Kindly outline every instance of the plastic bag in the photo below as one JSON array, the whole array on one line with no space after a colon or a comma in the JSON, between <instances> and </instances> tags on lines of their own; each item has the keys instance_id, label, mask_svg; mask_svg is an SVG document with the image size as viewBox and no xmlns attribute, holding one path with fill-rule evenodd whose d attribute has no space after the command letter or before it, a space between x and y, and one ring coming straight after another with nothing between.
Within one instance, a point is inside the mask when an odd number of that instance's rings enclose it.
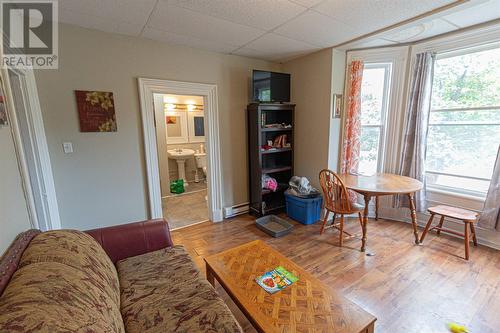
<instances>
[{"instance_id":1,"label":"plastic bag","mask_svg":"<svg viewBox=\"0 0 500 333\"><path fill-rule=\"evenodd\" d=\"M311 186L309 180L305 177L293 176L289 182L289 188L286 192L295 196L305 198L310 198L319 196L320 192L318 190Z\"/></svg>"},{"instance_id":2,"label":"plastic bag","mask_svg":"<svg viewBox=\"0 0 500 333\"><path fill-rule=\"evenodd\" d=\"M170 185L170 192L176 194L184 193L185 191L184 187L184 183L183 179L179 179L172 181Z\"/></svg>"}]
</instances>

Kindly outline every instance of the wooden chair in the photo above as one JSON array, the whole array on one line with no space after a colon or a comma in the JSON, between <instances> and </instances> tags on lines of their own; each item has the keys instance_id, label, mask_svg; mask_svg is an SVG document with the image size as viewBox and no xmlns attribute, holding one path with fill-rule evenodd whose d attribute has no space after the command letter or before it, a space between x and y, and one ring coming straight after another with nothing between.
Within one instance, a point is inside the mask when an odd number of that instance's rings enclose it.
<instances>
[{"instance_id":1,"label":"wooden chair","mask_svg":"<svg viewBox=\"0 0 500 333\"><path fill-rule=\"evenodd\" d=\"M420 242L422 243L428 231L437 230L437 235L440 235L440 231L459 236L464 237L465 247L465 259L469 261L469 251L470 235L472 235L473 244L477 247L477 239L474 225L477 221L478 213L463 209L442 205L428 208L428 210L431 215L420 238ZM464 224L464 234L451 230L443 228L443 225L445 217L461 220ZM435 215L440 215L440 220L437 226L430 228Z\"/></svg>"},{"instance_id":2,"label":"wooden chair","mask_svg":"<svg viewBox=\"0 0 500 333\"><path fill-rule=\"evenodd\" d=\"M327 169L323 169L319 175L320 183L324 196L324 202L325 214L323 224L321 228L320 234L323 234L330 212L334 214L332 224L330 227L334 227L340 231L339 240L339 245L343 246L343 235L344 233L351 237L353 236L344 230L344 215L348 215L358 213L358 215L361 227L363 227L363 219L361 213L364 209L364 206L350 201L348 191L343 182L336 173ZM335 219L338 213L340 216L340 222L335 225Z\"/></svg>"}]
</instances>

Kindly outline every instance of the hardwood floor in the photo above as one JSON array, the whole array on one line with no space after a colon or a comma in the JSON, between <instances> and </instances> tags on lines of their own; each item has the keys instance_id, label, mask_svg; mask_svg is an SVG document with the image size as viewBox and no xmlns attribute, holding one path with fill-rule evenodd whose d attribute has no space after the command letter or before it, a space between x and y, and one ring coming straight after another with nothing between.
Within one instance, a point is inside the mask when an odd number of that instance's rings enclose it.
<instances>
[{"instance_id":1,"label":"hardwood floor","mask_svg":"<svg viewBox=\"0 0 500 333\"><path fill-rule=\"evenodd\" d=\"M375 256L367 256L359 251L361 241L357 239L344 240L344 248L338 248L338 232L328 228L320 237L320 223L304 226L293 222L294 230L287 236L275 239L268 236L255 227L253 218L245 215L217 224L207 222L173 232L174 242L185 246L201 269L205 270L203 257L257 239L263 240L327 284L377 317L376 332L432 333L437 332L447 332L446 323L455 322L467 325L469 332L482 333L500 332L500 252L483 246L471 247L471 257L469 261L462 260L464 241L441 234L440 238L434 233L428 234L424 245L414 246L411 224L387 220L369 221L368 232L367 252L374 252ZM247 333L255 331L219 285L217 290L224 298ZM345 229L350 232L359 234L361 229L357 220L348 219Z\"/></svg>"}]
</instances>

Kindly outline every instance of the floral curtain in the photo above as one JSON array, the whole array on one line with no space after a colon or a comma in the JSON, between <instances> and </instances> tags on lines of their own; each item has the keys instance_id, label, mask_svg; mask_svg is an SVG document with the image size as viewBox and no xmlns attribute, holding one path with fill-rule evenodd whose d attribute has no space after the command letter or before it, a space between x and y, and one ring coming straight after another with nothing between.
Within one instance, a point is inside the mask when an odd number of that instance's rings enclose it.
<instances>
[{"instance_id":1,"label":"floral curtain","mask_svg":"<svg viewBox=\"0 0 500 333\"><path fill-rule=\"evenodd\" d=\"M498 152L488 192L485 202L483 210L479 219L478 226L487 229L500 231L500 145Z\"/></svg>"},{"instance_id":2,"label":"floral curtain","mask_svg":"<svg viewBox=\"0 0 500 333\"><path fill-rule=\"evenodd\" d=\"M408 102L405 114L404 138L399 173L401 175L414 178L424 183L423 189L415 194L415 203L417 211L424 211L426 206L425 181L425 165L426 145L430 107L434 61L434 57L431 52L421 53L416 55L416 60L412 69L411 83ZM409 206L409 204L407 196L396 196L394 206L396 207Z\"/></svg>"},{"instance_id":3,"label":"floral curtain","mask_svg":"<svg viewBox=\"0 0 500 333\"><path fill-rule=\"evenodd\" d=\"M345 123L341 170L342 173L355 173L358 171L360 152L361 119L361 88L364 65L363 61L352 61L349 67L348 73L349 77L348 85L347 108Z\"/></svg>"}]
</instances>

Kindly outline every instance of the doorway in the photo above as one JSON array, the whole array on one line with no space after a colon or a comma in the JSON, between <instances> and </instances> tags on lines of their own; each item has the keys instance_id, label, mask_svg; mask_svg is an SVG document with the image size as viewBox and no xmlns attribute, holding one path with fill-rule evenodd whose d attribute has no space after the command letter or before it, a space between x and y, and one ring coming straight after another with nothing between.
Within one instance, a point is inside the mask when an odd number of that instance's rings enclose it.
<instances>
[{"instance_id":1,"label":"doorway","mask_svg":"<svg viewBox=\"0 0 500 333\"><path fill-rule=\"evenodd\" d=\"M35 80L32 70L6 69L2 71L7 106L12 124L12 131L24 190L28 206L28 211L34 227L44 231L61 228L61 225L51 165Z\"/></svg>"},{"instance_id":2,"label":"doorway","mask_svg":"<svg viewBox=\"0 0 500 333\"><path fill-rule=\"evenodd\" d=\"M154 93L154 101L156 132L162 201L163 217L167 219L172 229L176 229L199 223L208 221L208 206L207 177L208 171L205 147L206 145L204 119L204 101L202 96L190 95L159 94Z\"/></svg>"},{"instance_id":3,"label":"doorway","mask_svg":"<svg viewBox=\"0 0 500 333\"><path fill-rule=\"evenodd\" d=\"M223 201L218 120L217 95L217 85L174 81L139 78L139 88L144 137L150 213L150 218L164 218L169 219L167 211L164 214L164 197L171 195L170 185L173 180L181 179L187 181L188 185L184 187L185 193L174 196L177 200L197 189L206 191L206 196L201 192L207 208L207 219L219 223L223 218L222 207ZM186 137L189 144L189 133L192 133L192 140L200 142L193 142L192 150L205 151L206 164L205 173L202 167L196 167L196 159L191 160L192 169L184 167L184 172L179 173L179 163L175 161L168 161L168 150L181 149ZM179 210L179 218L182 222L171 227L181 227L186 224L190 224L189 209L185 207ZM182 103L180 97L193 99L189 102ZM167 139L170 139L171 149L167 149ZM198 188L203 185L206 179L206 189ZM181 123L185 116L187 126ZM196 183L196 170L198 174L199 183ZM182 109L186 109L186 113L177 113ZM203 109L203 115L196 113ZM188 118L192 120L192 124L188 122Z\"/></svg>"}]
</instances>

